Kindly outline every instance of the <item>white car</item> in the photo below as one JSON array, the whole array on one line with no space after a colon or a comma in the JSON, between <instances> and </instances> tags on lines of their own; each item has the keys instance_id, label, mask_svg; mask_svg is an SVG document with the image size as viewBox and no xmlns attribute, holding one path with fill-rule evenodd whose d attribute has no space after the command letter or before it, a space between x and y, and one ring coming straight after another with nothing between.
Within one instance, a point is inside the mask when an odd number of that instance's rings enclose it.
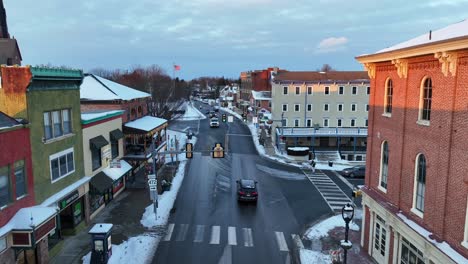
<instances>
[{"instance_id":1,"label":"white car","mask_svg":"<svg viewBox=\"0 0 468 264\"><path fill-rule=\"evenodd\" d=\"M214 117L215 118L211 118L210 121L210 127L219 127L219 122L218 118Z\"/></svg>"}]
</instances>

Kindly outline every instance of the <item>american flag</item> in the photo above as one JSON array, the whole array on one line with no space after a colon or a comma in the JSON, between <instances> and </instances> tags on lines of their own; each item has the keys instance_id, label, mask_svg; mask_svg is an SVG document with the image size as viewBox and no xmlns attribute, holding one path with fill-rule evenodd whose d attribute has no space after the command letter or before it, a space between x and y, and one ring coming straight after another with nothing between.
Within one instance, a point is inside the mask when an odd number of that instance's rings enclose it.
<instances>
[{"instance_id":1,"label":"american flag","mask_svg":"<svg viewBox=\"0 0 468 264\"><path fill-rule=\"evenodd\" d=\"M174 65L174 70L177 71L181 69L180 65Z\"/></svg>"}]
</instances>

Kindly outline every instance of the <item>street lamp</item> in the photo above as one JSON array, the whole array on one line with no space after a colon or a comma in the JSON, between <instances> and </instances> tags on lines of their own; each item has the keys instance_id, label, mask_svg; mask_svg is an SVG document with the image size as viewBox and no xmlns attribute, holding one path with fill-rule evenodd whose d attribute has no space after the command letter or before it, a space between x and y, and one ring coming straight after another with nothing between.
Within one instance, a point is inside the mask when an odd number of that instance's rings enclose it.
<instances>
[{"instance_id":1,"label":"street lamp","mask_svg":"<svg viewBox=\"0 0 468 264\"><path fill-rule=\"evenodd\" d=\"M346 224L345 229L345 240L341 240L341 246L344 250L344 262L342 263L346 264L347 262L347 250L351 249L352 247L352 243L348 240L349 222L353 219L354 213L354 207L348 203L342 208L342 217Z\"/></svg>"}]
</instances>

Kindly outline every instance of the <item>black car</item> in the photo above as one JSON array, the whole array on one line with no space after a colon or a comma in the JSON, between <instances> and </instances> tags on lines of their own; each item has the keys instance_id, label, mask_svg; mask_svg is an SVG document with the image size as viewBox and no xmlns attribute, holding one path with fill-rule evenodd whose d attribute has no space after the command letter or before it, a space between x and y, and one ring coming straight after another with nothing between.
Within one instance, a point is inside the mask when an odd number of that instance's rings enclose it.
<instances>
[{"instance_id":1,"label":"black car","mask_svg":"<svg viewBox=\"0 0 468 264\"><path fill-rule=\"evenodd\" d=\"M341 175L352 178L357 177L365 177L365 166L353 166L355 167L346 168L341 171Z\"/></svg>"},{"instance_id":2,"label":"black car","mask_svg":"<svg viewBox=\"0 0 468 264\"><path fill-rule=\"evenodd\" d=\"M249 180L237 180L237 197L238 201L252 201L256 203L258 198L257 183L257 181Z\"/></svg>"}]
</instances>

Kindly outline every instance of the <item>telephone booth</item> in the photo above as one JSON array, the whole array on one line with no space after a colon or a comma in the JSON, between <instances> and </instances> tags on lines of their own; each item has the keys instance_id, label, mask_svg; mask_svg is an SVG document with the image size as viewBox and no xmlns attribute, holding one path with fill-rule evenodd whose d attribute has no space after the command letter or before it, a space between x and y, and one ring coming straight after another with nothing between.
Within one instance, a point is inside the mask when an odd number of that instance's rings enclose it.
<instances>
[{"instance_id":1,"label":"telephone booth","mask_svg":"<svg viewBox=\"0 0 468 264\"><path fill-rule=\"evenodd\" d=\"M92 245L91 262L92 264L97 263L107 263L112 254L112 250L111 235L113 225L105 223L98 223L93 226L93 228L88 232L91 236L92 240Z\"/></svg>"}]
</instances>

